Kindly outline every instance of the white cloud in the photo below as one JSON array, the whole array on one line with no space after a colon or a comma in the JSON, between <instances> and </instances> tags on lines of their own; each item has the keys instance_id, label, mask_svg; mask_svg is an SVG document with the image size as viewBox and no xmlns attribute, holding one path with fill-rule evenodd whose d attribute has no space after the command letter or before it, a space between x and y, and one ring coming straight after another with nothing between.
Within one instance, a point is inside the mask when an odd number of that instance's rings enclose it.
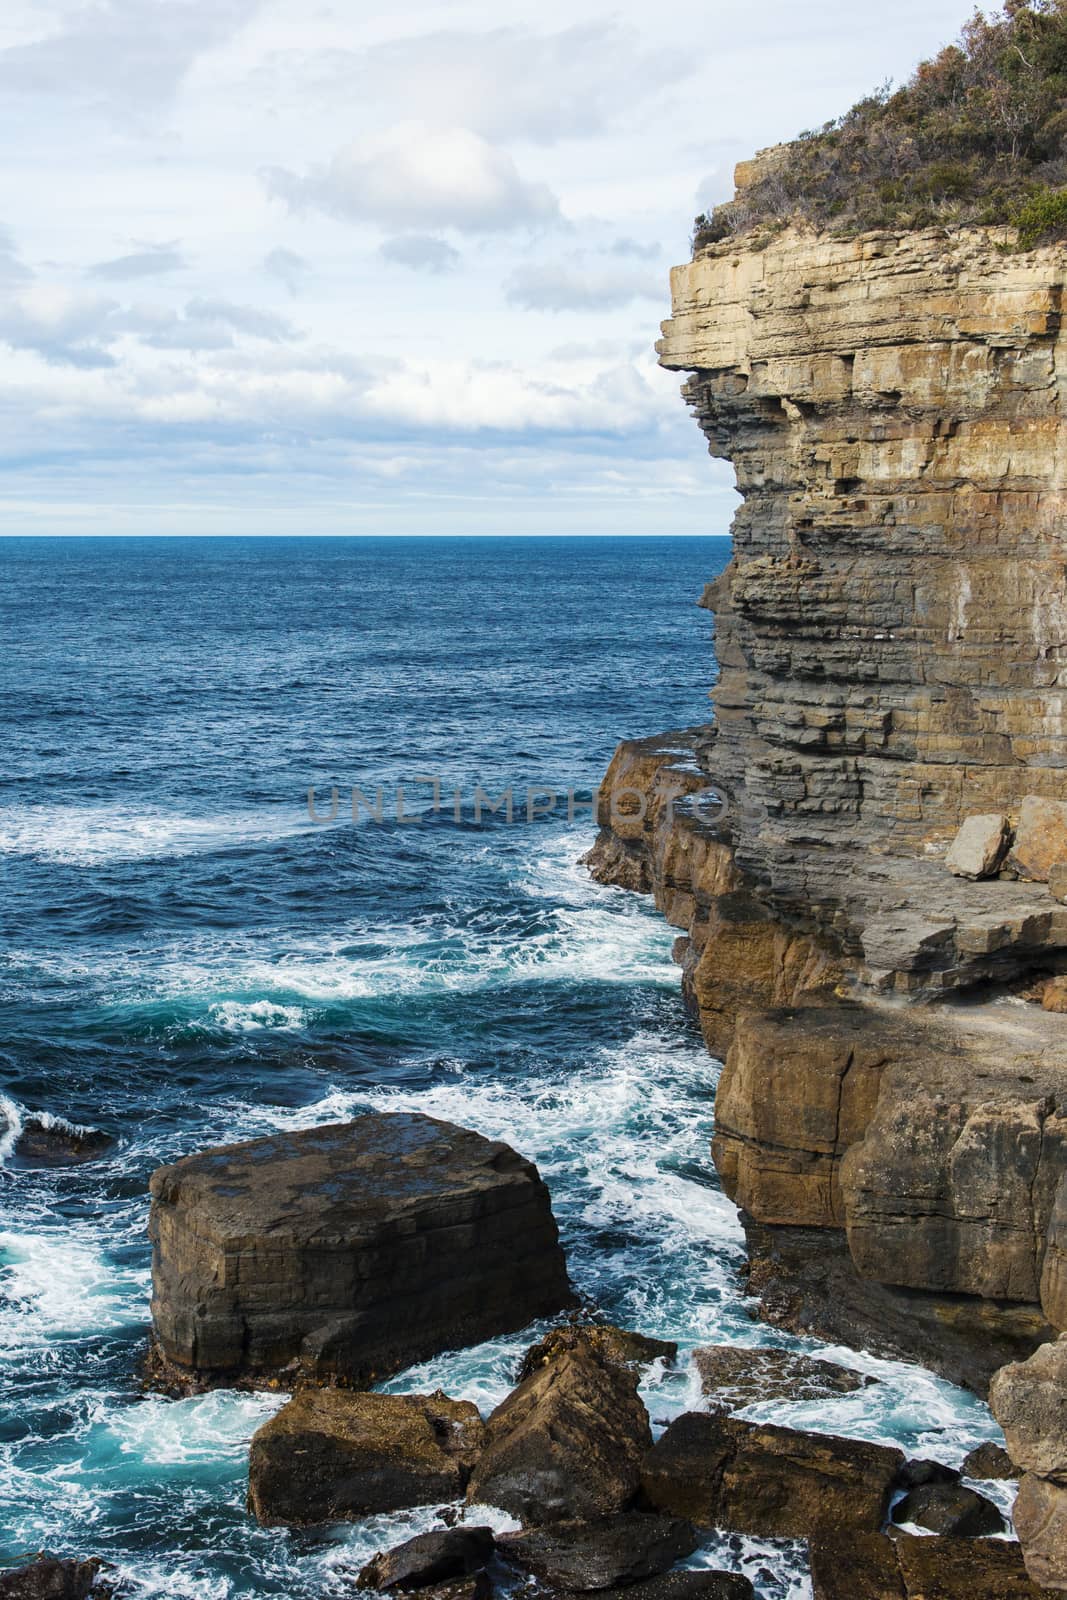
<instances>
[{"instance_id":1,"label":"white cloud","mask_svg":"<svg viewBox=\"0 0 1067 1600\"><path fill-rule=\"evenodd\" d=\"M617 309L639 299L669 301L669 289L666 274L649 269L592 263L585 257L577 256L564 260L551 260L522 265L512 273L505 286L506 298L512 304L528 310L599 313Z\"/></svg>"},{"instance_id":2,"label":"white cloud","mask_svg":"<svg viewBox=\"0 0 1067 1600\"><path fill-rule=\"evenodd\" d=\"M342 148L327 165L300 175L277 167L265 173L270 189L296 210L317 210L343 219L413 227L449 227L473 233L502 231L525 225L545 225L559 221L559 202L546 185L523 180L511 155L464 127L435 128L420 122L405 122Z\"/></svg>"},{"instance_id":3,"label":"white cloud","mask_svg":"<svg viewBox=\"0 0 1067 1600\"><path fill-rule=\"evenodd\" d=\"M41 6L42 36L0 51L0 86L24 96L54 95L79 99L113 108L128 106L150 108L170 99L196 57L222 43L259 9L261 0L122 0L95 0L56 17L57 27Z\"/></svg>"},{"instance_id":4,"label":"white cloud","mask_svg":"<svg viewBox=\"0 0 1067 1600\"><path fill-rule=\"evenodd\" d=\"M462 259L459 251L446 241L434 235L416 234L406 234L386 239L380 247L380 254L385 260L414 270L438 275L455 270Z\"/></svg>"},{"instance_id":5,"label":"white cloud","mask_svg":"<svg viewBox=\"0 0 1067 1600\"><path fill-rule=\"evenodd\" d=\"M87 275L91 278L114 281L161 275L176 271L187 265L177 242L154 244L146 244L133 251L114 258L98 262L89 267Z\"/></svg>"},{"instance_id":6,"label":"white cloud","mask_svg":"<svg viewBox=\"0 0 1067 1600\"><path fill-rule=\"evenodd\" d=\"M692 50L645 41L638 30L612 19L581 22L556 32L541 32L516 25L489 30L441 30L383 41L361 52L335 51L307 58L295 68L296 74L346 100L389 106L394 117L415 117L440 126L468 126L490 140L524 139L549 145L568 138L588 138L633 115L635 107L695 70ZM276 63L270 77L284 80L294 74L294 62L288 57Z\"/></svg>"},{"instance_id":7,"label":"white cloud","mask_svg":"<svg viewBox=\"0 0 1067 1600\"><path fill-rule=\"evenodd\" d=\"M267 253L263 259L263 268L270 275L285 285L291 295L298 295L310 268L309 263L299 253L283 247L278 247Z\"/></svg>"},{"instance_id":8,"label":"white cloud","mask_svg":"<svg viewBox=\"0 0 1067 1600\"><path fill-rule=\"evenodd\" d=\"M33 274L20 256L12 230L0 223L0 287L26 282L32 278Z\"/></svg>"}]
</instances>

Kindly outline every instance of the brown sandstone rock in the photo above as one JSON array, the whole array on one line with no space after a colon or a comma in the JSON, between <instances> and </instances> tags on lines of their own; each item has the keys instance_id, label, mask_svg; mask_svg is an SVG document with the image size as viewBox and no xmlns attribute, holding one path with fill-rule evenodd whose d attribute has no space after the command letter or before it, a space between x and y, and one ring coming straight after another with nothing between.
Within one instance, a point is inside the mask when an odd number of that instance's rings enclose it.
<instances>
[{"instance_id":1,"label":"brown sandstone rock","mask_svg":"<svg viewBox=\"0 0 1067 1600\"><path fill-rule=\"evenodd\" d=\"M1059 1331L1067 1331L1067 1174L1058 1184L1050 1211L1046 1235L1046 1244L1041 1279L1041 1306L1050 1323Z\"/></svg>"},{"instance_id":2,"label":"brown sandstone rock","mask_svg":"<svg viewBox=\"0 0 1067 1600\"><path fill-rule=\"evenodd\" d=\"M105 1600L115 1592L103 1577L104 1567L99 1560L62 1560L42 1553L36 1560L22 1567L0 1572L0 1596L5 1600L87 1600L90 1595L96 1600Z\"/></svg>"},{"instance_id":3,"label":"brown sandstone rock","mask_svg":"<svg viewBox=\"0 0 1067 1600\"><path fill-rule=\"evenodd\" d=\"M463 1493L484 1438L484 1426L476 1407L438 1394L430 1396L359 1393L346 1390L309 1388L302 1390L254 1434L251 1444L249 1474L249 1508L263 1525L310 1524L341 1520L455 1499Z\"/></svg>"},{"instance_id":4,"label":"brown sandstone rock","mask_svg":"<svg viewBox=\"0 0 1067 1600\"><path fill-rule=\"evenodd\" d=\"M630 1512L593 1521L566 1521L503 1536L498 1541L501 1554L555 1588L583 1592L604 1590L645 1580L662 1573L696 1549L699 1537L685 1518Z\"/></svg>"},{"instance_id":5,"label":"brown sandstone rock","mask_svg":"<svg viewBox=\"0 0 1067 1600\"><path fill-rule=\"evenodd\" d=\"M979 1480L1011 1480L1018 1476L1017 1470L1006 1450L991 1441L978 1446L967 1455L961 1465L961 1476Z\"/></svg>"},{"instance_id":6,"label":"brown sandstone rock","mask_svg":"<svg viewBox=\"0 0 1067 1600\"><path fill-rule=\"evenodd\" d=\"M382 1114L203 1152L156 1171L152 1178L153 1322L157 1344L171 1370L196 1382L229 1384L275 1375L289 1382L302 1373L361 1383L447 1349L518 1328L569 1303L571 1295L546 1188L533 1165L503 1144L420 1114Z\"/></svg>"},{"instance_id":7,"label":"brown sandstone rock","mask_svg":"<svg viewBox=\"0 0 1067 1600\"><path fill-rule=\"evenodd\" d=\"M961 826L946 856L946 868L956 876L976 880L994 876L999 869L1007 850L1011 834L1008 818L1002 813L991 813L986 815L968 817Z\"/></svg>"},{"instance_id":8,"label":"brown sandstone rock","mask_svg":"<svg viewBox=\"0 0 1067 1600\"><path fill-rule=\"evenodd\" d=\"M754 1600L755 1592L749 1580L742 1575L700 1568L696 1569L677 1569L644 1581L606 1590L599 1591L599 1600Z\"/></svg>"},{"instance_id":9,"label":"brown sandstone rock","mask_svg":"<svg viewBox=\"0 0 1067 1600\"><path fill-rule=\"evenodd\" d=\"M1009 864L1025 879L1047 882L1054 866L1067 861L1067 802L1030 794L1022 800Z\"/></svg>"},{"instance_id":10,"label":"brown sandstone rock","mask_svg":"<svg viewBox=\"0 0 1067 1600\"><path fill-rule=\"evenodd\" d=\"M872 1381L862 1374L832 1363L804 1356L782 1349L763 1347L714 1346L694 1349L692 1360L701 1380L702 1392L723 1408L736 1410L756 1402L777 1399L801 1401L857 1391Z\"/></svg>"},{"instance_id":11,"label":"brown sandstone rock","mask_svg":"<svg viewBox=\"0 0 1067 1600\"><path fill-rule=\"evenodd\" d=\"M1004 1521L999 1510L991 1501L958 1483L933 1482L916 1486L892 1507L892 1521L897 1524L911 1524L941 1535L962 1538L984 1537L1006 1531Z\"/></svg>"},{"instance_id":12,"label":"brown sandstone rock","mask_svg":"<svg viewBox=\"0 0 1067 1600\"><path fill-rule=\"evenodd\" d=\"M549 1363L568 1353L586 1351L603 1357L607 1362L644 1368L659 1360L672 1364L677 1356L677 1343L659 1340L606 1324L572 1324L551 1331L527 1351L522 1360L517 1377L520 1383Z\"/></svg>"},{"instance_id":13,"label":"brown sandstone rock","mask_svg":"<svg viewBox=\"0 0 1067 1600\"><path fill-rule=\"evenodd\" d=\"M651 1443L650 1420L637 1392L637 1372L606 1358L602 1350L579 1346L538 1367L491 1415L486 1425L485 1446L468 1486L468 1501L500 1507L518 1517L524 1524L603 1517L624 1509L639 1488L641 1462Z\"/></svg>"},{"instance_id":14,"label":"brown sandstone rock","mask_svg":"<svg viewBox=\"0 0 1067 1600\"><path fill-rule=\"evenodd\" d=\"M1027 1571L1035 1584L1060 1593L1067 1590L1067 1486L1049 1481L1033 1474L1026 1474L1021 1481L1013 1515L1016 1532L1021 1544Z\"/></svg>"},{"instance_id":15,"label":"brown sandstone rock","mask_svg":"<svg viewBox=\"0 0 1067 1600\"><path fill-rule=\"evenodd\" d=\"M891 1490L905 1459L900 1451L857 1441L744 1422L717 1414L687 1413L670 1426L646 1458L640 1475L644 1496L657 1508L690 1518L695 1523L777 1538L807 1538L821 1522L859 1530L879 1530L887 1512Z\"/></svg>"},{"instance_id":16,"label":"brown sandstone rock","mask_svg":"<svg viewBox=\"0 0 1067 1600\"><path fill-rule=\"evenodd\" d=\"M358 1573L358 1586L385 1592L419 1590L465 1578L483 1571L493 1557L495 1541L491 1528L460 1526L423 1533L375 1557Z\"/></svg>"},{"instance_id":17,"label":"brown sandstone rock","mask_svg":"<svg viewBox=\"0 0 1067 1600\"><path fill-rule=\"evenodd\" d=\"M896 1541L906 1600L986 1600L1049 1600L1043 1591L1026 1572L1018 1545L1003 1541L948 1538L904 1537Z\"/></svg>"},{"instance_id":18,"label":"brown sandstone rock","mask_svg":"<svg viewBox=\"0 0 1067 1600\"><path fill-rule=\"evenodd\" d=\"M1041 987L1041 1004L1045 1011L1060 1014L1067 1012L1067 977L1059 976L1047 980Z\"/></svg>"},{"instance_id":19,"label":"brown sandstone rock","mask_svg":"<svg viewBox=\"0 0 1067 1600\"><path fill-rule=\"evenodd\" d=\"M1067 1482L1067 1337L1041 1346L1027 1361L1007 1366L996 1374L990 1388L990 1406L1005 1435L1008 1454L1020 1470Z\"/></svg>"},{"instance_id":20,"label":"brown sandstone rock","mask_svg":"<svg viewBox=\"0 0 1067 1600\"><path fill-rule=\"evenodd\" d=\"M897 1555L897 1542L878 1532L866 1532L819 1525L809 1540L809 1558L814 1600L907 1600Z\"/></svg>"},{"instance_id":21,"label":"brown sandstone rock","mask_svg":"<svg viewBox=\"0 0 1067 1600\"><path fill-rule=\"evenodd\" d=\"M1067 903L1067 860L1053 864L1050 868L1048 882L1049 891L1055 899L1061 903Z\"/></svg>"},{"instance_id":22,"label":"brown sandstone rock","mask_svg":"<svg viewBox=\"0 0 1067 1600\"><path fill-rule=\"evenodd\" d=\"M1047 1600L1046 1593L1028 1576L1017 1545L1001 1541L935 1537L887 1537L878 1533L857 1534L836 1529L818 1529L809 1546L814 1600Z\"/></svg>"},{"instance_id":23,"label":"brown sandstone rock","mask_svg":"<svg viewBox=\"0 0 1067 1600\"><path fill-rule=\"evenodd\" d=\"M886 1285L858 1275L843 1233L824 1229L765 1226L743 1216L750 1261L747 1289L758 1298L760 1317L786 1330L860 1348L884 1357L922 1362L949 1380L985 1397L993 1374L1008 1362L1024 1360L1055 1333L1037 1307Z\"/></svg>"}]
</instances>

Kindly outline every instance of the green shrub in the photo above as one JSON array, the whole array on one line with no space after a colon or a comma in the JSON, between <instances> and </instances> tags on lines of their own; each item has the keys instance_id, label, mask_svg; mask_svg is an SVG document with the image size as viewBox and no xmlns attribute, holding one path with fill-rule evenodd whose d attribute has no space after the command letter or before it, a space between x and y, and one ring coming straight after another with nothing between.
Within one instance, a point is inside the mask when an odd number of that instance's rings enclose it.
<instances>
[{"instance_id":1,"label":"green shrub","mask_svg":"<svg viewBox=\"0 0 1067 1600\"><path fill-rule=\"evenodd\" d=\"M1019 225L1021 245L1067 236L1061 213L1067 188L1067 0L1006 0L1003 10L988 17L977 11L956 43L920 65L907 84L895 90L887 84L825 127L800 135L767 175L735 201L698 220L695 248L773 222L799 221L844 232L943 225Z\"/></svg>"},{"instance_id":2,"label":"green shrub","mask_svg":"<svg viewBox=\"0 0 1067 1600\"><path fill-rule=\"evenodd\" d=\"M1018 230L1019 248L1028 249L1041 243L1067 238L1067 188L1054 189L1046 188L1031 196L1018 207L1013 220Z\"/></svg>"}]
</instances>

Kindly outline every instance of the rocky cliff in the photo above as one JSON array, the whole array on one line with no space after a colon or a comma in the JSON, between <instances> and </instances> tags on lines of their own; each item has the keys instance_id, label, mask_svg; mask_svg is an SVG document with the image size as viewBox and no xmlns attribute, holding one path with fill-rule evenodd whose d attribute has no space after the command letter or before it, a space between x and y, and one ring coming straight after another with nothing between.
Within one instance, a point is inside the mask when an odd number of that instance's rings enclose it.
<instances>
[{"instance_id":1,"label":"rocky cliff","mask_svg":"<svg viewBox=\"0 0 1067 1600\"><path fill-rule=\"evenodd\" d=\"M658 347L663 365L690 374L683 391L715 455L732 461L743 503L735 519L733 560L701 602L714 613L718 670L712 726L621 745L600 792L601 833L590 861L600 879L650 891L681 935L676 952L711 1052L725 1060L717 1098L714 1156L725 1187L749 1219L753 1289L771 1320L923 1359L983 1391L994 1369L1067 1327L1067 1034L1062 1015L1067 949L1067 731L1067 335L1060 329L1067 251L1012 252L1007 235L978 230L829 237L794 232L709 246L672 273L673 313Z\"/></svg>"}]
</instances>

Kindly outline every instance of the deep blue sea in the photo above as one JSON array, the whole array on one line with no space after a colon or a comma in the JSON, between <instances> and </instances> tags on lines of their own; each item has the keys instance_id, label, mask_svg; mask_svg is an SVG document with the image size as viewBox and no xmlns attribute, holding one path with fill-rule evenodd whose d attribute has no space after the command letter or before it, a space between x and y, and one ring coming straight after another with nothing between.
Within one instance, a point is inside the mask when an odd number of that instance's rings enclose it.
<instances>
[{"instance_id":1,"label":"deep blue sea","mask_svg":"<svg viewBox=\"0 0 1067 1600\"><path fill-rule=\"evenodd\" d=\"M121 1568L134 1595L194 1600L341 1595L370 1551L434 1520L432 1510L312 1535L256 1528L243 1510L248 1438L279 1398L223 1393L177 1402L139 1392L148 1307L147 1179L154 1166L200 1147L383 1108L418 1108L509 1140L538 1163L551 1188L577 1288L615 1321L682 1342L792 1342L751 1321L741 1290L742 1234L708 1155L716 1072L683 1008L669 931L644 900L592 884L578 861L595 835L587 808L567 816L566 791L588 798L619 739L706 720L714 667L708 618L694 602L730 553L726 539L246 539L0 540L3 707L0 735L0 1370L0 1562L40 1549L100 1555ZM884 1381L833 1403L757 1407L752 1414L886 1441L951 1462L996 1430L983 1406L918 1369L842 1353ZM503 1396L534 1329L403 1373L390 1388L437 1387L490 1408ZM108 1132L118 1142L100 1161L64 1170L29 1169L12 1154L19 1125L41 1115ZM810 1592L801 1550L720 1537L694 1560L746 1569L769 1600L800 1600ZM685 1369L650 1376L646 1394L657 1425L696 1401ZM476 784L494 799L511 787L514 817L473 809ZM527 787L559 794L556 810L527 819ZM384 813L351 818L353 785Z\"/></svg>"}]
</instances>

